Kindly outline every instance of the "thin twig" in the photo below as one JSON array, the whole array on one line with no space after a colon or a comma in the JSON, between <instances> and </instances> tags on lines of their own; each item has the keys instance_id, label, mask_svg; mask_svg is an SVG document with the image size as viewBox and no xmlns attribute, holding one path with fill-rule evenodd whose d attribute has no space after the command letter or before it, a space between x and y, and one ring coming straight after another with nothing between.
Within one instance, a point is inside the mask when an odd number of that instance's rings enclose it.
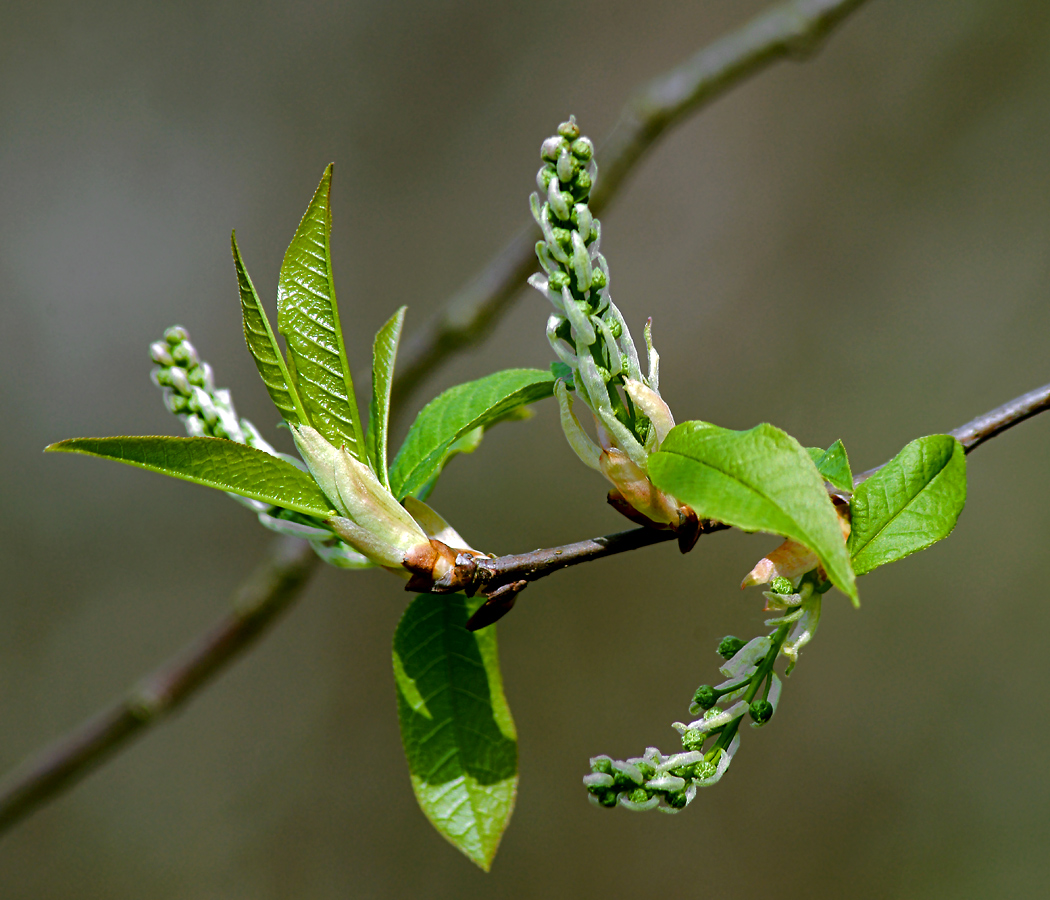
<instances>
[{"instance_id":1,"label":"thin twig","mask_svg":"<svg viewBox=\"0 0 1050 900\"><path fill-rule=\"evenodd\" d=\"M967 454L988 440L1016 425L1050 408L1050 383L1018 397L947 433L959 440ZM854 477L855 486L868 479L887 464L883 463Z\"/></svg>"},{"instance_id":2,"label":"thin twig","mask_svg":"<svg viewBox=\"0 0 1050 900\"><path fill-rule=\"evenodd\" d=\"M640 90L625 106L610 136L599 147L600 173L589 205L596 216L611 202L638 161L668 129L778 59L807 57L817 50L835 27L867 0L792 0L761 14L740 29L716 41ZM394 387L395 403L409 394L453 353L482 339L508 308L537 265L533 251L540 232L532 224L518 233L493 260L402 348Z\"/></svg>"},{"instance_id":3,"label":"thin twig","mask_svg":"<svg viewBox=\"0 0 1050 900\"><path fill-rule=\"evenodd\" d=\"M14 771L0 787L0 834L46 802L74 785L93 769L184 702L262 635L296 600L319 560L307 542L286 538L278 541L270 558L238 589L233 600L233 610L175 657L143 679L128 695L35 756L22 768Z\"/></svg>"},{"instance_id":4,"label":"thin twig","mask_svg":"<svg viewBox=\"0 0 1050 900\"><path fill-rule=\"evenodd\" d=\"M156 670L123 700L88 721L14 771L0 786L0 833L6 831L38 807L61 794L107 758L190 697L264 632L295 600L317 564L317 558L307 544L287 538L278 544L273 555L237 593L233 611L173 660ZM479 562L479 581L487 589L517 581L531 582L564 568L674 539L674 532L639 528L561 546ZM1026 419L1050 408L1050 384L1017 398L951 432L968 451ZM700 524L702 534L723 529L727 526L707 521Z\"/></svg>"}]
</instances>

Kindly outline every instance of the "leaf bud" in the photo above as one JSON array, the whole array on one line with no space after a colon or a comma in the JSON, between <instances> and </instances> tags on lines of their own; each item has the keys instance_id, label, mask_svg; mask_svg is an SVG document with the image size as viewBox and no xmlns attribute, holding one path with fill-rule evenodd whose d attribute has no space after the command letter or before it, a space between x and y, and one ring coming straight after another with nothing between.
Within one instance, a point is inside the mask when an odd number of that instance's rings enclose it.
<instances>
[{"instance_id":1,"label":"leaf bud","mask_svg":"<svg viewBox=\"0 0 1050 900\"><path fill-rule=\"evenodd\" d=\"M171 345L176 345L188 339L188 333L182 326L172 326L165 330L164 335L165 340Z\"/></svg>"},{"instance_id":2,"label":"leaf bud","mask_svg":"<svg viewBox=\"0 0 1050 900\"><path fill-rule=\"evenodd\" d=\"M734 636L728 635L722 639L718 646L717 651L724 659L729 660L745 645L745 642Z\"/></svg>"},{"instance_id":3,"label":"leaf bud","mask_svg":"<svg viewBox=\"0 0 1050 900\"><path fill-rule=\"evenodd\" d=\"M569 120L560 124L558 128L558 134L569 141L576 141L580 136L580 130L575 121L575 116L570 116Z\"/></svg>"},{"instance_id":4,"label":"leaf bud","mask_svg":"<svg viewBox=\"0 0 1050 900\"><path fill-rule=\"evenodd\" d=\"M560 155L565 142L562 137L553 136L546 139L541 146L541 158L546 162L556 163Z\"/></svg>"},{"instance_id":5,"label":"leaf bud","mask_svg":"<svg viewBox=\"0 0 1050 900\"><path fill-rule=\"evenodd\" d=\"M783 576L776 576L771 583L771 588L772 592L782 595L792 594L794 591L794 587L791 581L787 578Z\"/></svg>"},{"instance_id":6,"label":"leaf bud","mask_svg":"<svg viewBox=\"0 0 1050 900\"><path fill-rule=\"evenodd\" d=\"M717 695L713 687L705 684L700 686L695 692L693 698L693 703L702 709L707 710L712 708L715 704L717 700Z\"/></svg>"},{"instance_id":7,"label":"leaf bud","mask_svg":"<svg viewBox=\"0 0 1050 900\"><path fill-rule=\"evenodd\" d=\"M581 137L572 143L571 148L573 154L580 160L587 163L593 156L594 152L593 144L589 138L585 137Z\"/></svg>"},{"instance_id":8,"label":"leaf bud","mask_svg":"<svg viewBox=\"0 0 1050 900\"><path fill-rule=\"evenodd\" d=\"M762 725L769 721L773 714L773 705L767 700L757 700L752 702L749 708L749 713L751 717L757 724Z\"/></svg>"}]
</instances>

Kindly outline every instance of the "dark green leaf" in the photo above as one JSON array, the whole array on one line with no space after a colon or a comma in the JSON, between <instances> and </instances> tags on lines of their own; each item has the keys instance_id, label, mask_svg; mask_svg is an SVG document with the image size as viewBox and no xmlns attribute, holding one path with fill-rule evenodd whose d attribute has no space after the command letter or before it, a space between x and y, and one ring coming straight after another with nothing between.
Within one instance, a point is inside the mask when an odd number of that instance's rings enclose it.
<instances>
[{"instance_id":1,"label":"dark green leaf","mask_svg":"<svg viewBox=\"0 0 1050 900\"><path fill-rule=\"evenodd\" d=\"M809 454L791 436L766 423L747 431L733 431L701 422L685 422L671 429L660 450L649 458L648 475L657 486L693 508L700 518L710 518L749 531L763 531L783 535L804 544L818 556L832 582L856 602L856 588L838 517Z\"/></svg>"},{"instance_id":2,"label":"dark green leaf","mask_svg":"<svg viewBox=\"0 0 1050 900\"><path fill-rule=\"evenodd\" d=\"M280 272L278 286L278 327L287 344L298 389L314 427L335 447L345 446L361 462L367 458L360 420L342 336L331 269L329 246L331 219L329 200L332 169L329 165L287 250Z\"/></svg>"},{"instance_id":3,"label":"dark green leaf","mask_svg":"<svg viewBox=\"0 0 1050 900\"><path fill-rule=\"evenodd\" d=\"M853 478L847 454L841 440L837 440L825 451L814 458L814 462L821 476L829 483L843 491L853 491Z\"/></svg>"},{"instance_id":4,"label":"dark green leaf","mask_svg":"<svg viewBox=\"0 0 1050 900\"><path fill-rule=\"evenodd\" d=\"M260 375L272 399L285 421L291 424L309 424L300 399L295 391L282 355L259 298L241 258L234 232L230 238L237 276L242 309L243 327L247 345L256 363Z\"/></svg>"},{"instance_id":5,"label":"dark green leaf","mask_svg":"<svg viewBox=\"0 0 1050 900\"><path fill-rule=\"evenodd\" d=\"M849 546L855 571L859 575L928 547L951 532L966 501L966 461L962 445L950 435L933 435L912 441L892 460L856 488L851 502L852 524Z\"/></svg>"},{"instance_id":6,"label":"dark green leaf","mask_svg":"<svg viewBox=\"0 0 1050 900\"><path fill-rule=\"evenodd\" d=\"M46 451L73 452L109 459L254 499L308 515L325 518L333 513L329 502L312 478L290 463L261 451L223 439L206 437L120 436L122 437L69 439L49 446Z\"/></svg>"},{"instance_id":7,"label":"dark green leaf","mask_svg":"<svg viewBox=\"0 0 1050 900\"><path fill-rule=\"evenodd\" d=\"M377 333L374 341L373 358L372 397L369 410L368 449L372 467L381 483L390 488L387 465L387 451L390 395L395 362L406 308L402 305Z\"/></svg>"},{"instance_id":8,"label":"dark green leaf","mask_svg":"<svg viewBox=\"0 0 1050 900\"><path fill-rule=\"evenodd\" d=\"M449 389L427 404L417 417L390 468L391 490L398 499L414 495L425 486L440 469L452 444L468 431L487 424L506 415L516 408L552 395L554 379L551 373L533 369L509 369Z\"/></svg>"},{"instance_id":9,"label":"dark green leaf","mask_svg":"<svg viewBox=\"0 0 1050 900\"><path fill-rule=\"evenodd\" d=\"M393 659L402 739L418 803L437 830L481 868L488 871L513 809L517 788L517 733L503 692L494 627L471 633L463 626L482 600L456 595L418 595L404 614L394 636Z\"/></svg>"}]
</instances>

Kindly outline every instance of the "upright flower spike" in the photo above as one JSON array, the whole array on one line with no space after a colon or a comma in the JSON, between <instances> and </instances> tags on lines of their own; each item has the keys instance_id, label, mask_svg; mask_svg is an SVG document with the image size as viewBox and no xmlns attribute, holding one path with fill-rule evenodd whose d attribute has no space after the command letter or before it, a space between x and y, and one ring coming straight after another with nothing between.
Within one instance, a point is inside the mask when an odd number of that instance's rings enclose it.
<instances>
[{"instance_id":1,"label":"upright flower spike","mask_svg":"<svg viewBox=\"0 0 1050 900\"><path fill-rule=\"evenodd\" d=\"M613 486L608 501L626 516L643 525L678 531L683 550L691 548L696 532L696 515L672 496L656 488L647 476L647 457L658 449L675 420L659 393L659 357L651 343L651 319L645 331L648 354L648 374L642 373L638 353L626 322L610 297L608 264L600 251L601 228L587 204L597 173L592 142L581 134L573 116L540 146L543 165L537 175L538 192L530 197L530 207L544 237L535 248L542 271L528 280L554 308L547 324L547 337L558 359L571 370L575 393L591 411L598 441L591 440L579 424L565 385L556 390L562 425L571 447L586 464L601 471Z\"/></svg>"}]
</instances>

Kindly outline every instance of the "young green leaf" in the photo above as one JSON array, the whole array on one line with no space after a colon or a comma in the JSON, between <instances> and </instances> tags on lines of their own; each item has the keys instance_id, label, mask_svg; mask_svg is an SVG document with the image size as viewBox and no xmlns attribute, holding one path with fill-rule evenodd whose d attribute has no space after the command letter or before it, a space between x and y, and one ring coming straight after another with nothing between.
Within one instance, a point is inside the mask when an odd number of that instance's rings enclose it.
<instances>
[{"instance_id":1,"label":"young green leaf","mask_svg":"<svg viewBox=\"0 0 1050 900\"><path fill-rule=\"evenodd\" d=\"M813 460L820 474L824 479L835 487L848 492L853 491L853 478L846 451L840 439L835 441L825 452L818 451ZM811 457L814 451L809 450Z\"/></svg>"},{"instance_id":2,"label":"young green leaf","mask_svg":"<svg viewBox=\"0 0 1050 900\"><path fill-rule=\"evenodd\" d=\"M851 500L852 530L848 545L855 571L859 575L928 547L951 533L966 501L966 464L963 446L951 435L932 435L909 442L896 457L857 487Z\"/></svg>"},{"instance_id":3,"label":"young green leaf","mask_svg":"<svg viewBox=\"0 0 1050 900\"><path fill-rule=\"evenodd\" d=\"M374 341L373 358L372 395L369 410L369 426L367 436L368 451L373 470L382 484L389 489L387 461L387 450L390 397L395 361L406 308L402 305L377 333Z\"/></svg>"},{"instance_id":4,"label":"young green leaf","mask_svg":"<svg viewBox=\"0 0 1050 900\"><path fill-rule=\"evenodd\" d=\"M287 251L280 272L278 286L278 327L286 342L298 387L313 426L335 447L345 446L361 462L367 458L359 415L341 330L331 269L329 242L331 223L329 200L332 168L329 164Z\"/></svg>"},{"instance_id":5,"label":"young green leaf","mask_svg":"<svg viewBox=\"0 0 1050 900\"><path fill-rule=\"evenodd\" d=\"M690 506L702 518L710 518L749 531L764 531L782 535L806 545L818 556L832 582L856 602L856 586L837 515L809 454L791 436L766 423L746 431L733 431L697 421L682 423L670 431L659 451L649 457L648 474L655 485Z\"/></svg>"},{"instance_id":6,"label":"young green leaf","mask_svg":"<svg viewBox=\"0 0 1050 900\"><path fill-rule=\"evenodd\" d=\"M261 451L223 439L206 437L123 436L104 438L81 438L65 440L48 446L45 451L79 453L118 461L162 474L240 495L304 514L324 518L332 514L331 504L311 477L290 463Z\"/></svg>"},{"instance_id":7,"label":"young green leaf","mask_svg":"<svg viewBox=\"0 0 1050 900\"><path fill-rule=\"evenodd\" d=\"M241 258L234 231L231 235L231 245L237 276L242 309L243 327L246 343L254 359L263 382L284 420L291 424L310 424L301 401L295 389L282 355L259 298Z\"/></svg>"},{"instance_id":8,"label":"young green leaf","mask_svg":"<svg viewBox=\"0 0 1050 900\"><path fill-rule=\"evenodd\" d=\"M465 623L484 598L471 599L458 595L420 595L409 605L394 634L393 660L401 735L418 804L437 830L481 868L488 871L513 809L517 788L517 734L503 691L494 626L474 633L466 630Z\"/></svg>"},{"instance_id":9,"label":"young green leaf","mask_svg":"<svg viewBox=\"0 0 1050 900\"><path fill-rule=\"evenodd\" d=\"M506 415L516 408L552 395L554 379L551 373L533 369L509 369L451 388L426 405L417 417L390 468L391 490L399 500L410 494L414 496L438 473L452 444L468 431L487 424Z\"/></svg>"}]
</instances>

